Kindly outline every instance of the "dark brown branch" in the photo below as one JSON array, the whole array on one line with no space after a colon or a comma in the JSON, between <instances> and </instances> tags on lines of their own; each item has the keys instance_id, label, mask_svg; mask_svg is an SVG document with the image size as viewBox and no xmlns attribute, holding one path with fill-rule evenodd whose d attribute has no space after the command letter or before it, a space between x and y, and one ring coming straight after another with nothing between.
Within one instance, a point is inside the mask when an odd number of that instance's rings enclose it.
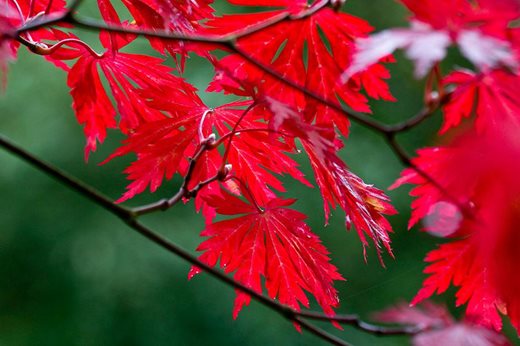
<instances>
[{"instance_id":1,"label":"dark brown branch","mask_svg":"<svg viewBox=\"0 0 520 346\"><path fill-rule=\"evenodd\" d=\"M359 329L370 332L371 334L380 335L414 335L424 331L426 329L414 326L408 326L390 327L373 324L363 321L359 316L354 314L344 315L336 315L332 318L320 313L309 311L301 311L299 316L309 319L327 321L332 320L341 324L350 325Z\"/></svg>"},{"instance_id":2,"label":"dark brown branch","mask_svg":"<svg viewBox=\"0 0 520 346\"><path fill-rule=\"evenodd\" d=\"M9 140L8 138L0 134L0 146L14 155L22 159L47 174L61 182L73 190L79 193L90 200L123 219L132 219L134 216L132 211L122 206L113 203L113 202L110 198L74 177L63 171L41 160L18 145Z\"/></svg>"},{"instance_id":3,"label":"dark brown branch","mask_svg":"<svg viewBox=\"0 0 520 346\"><path fill-rule=\"evenodd\" d=\"M448 201L452 203L459 208L464 217L471 219L475 219L474 218L471 205L468 203L464 203L454 196L435 179L422 169L413 162L411 158L402 145L398 142L396 137L396 133L392 132L386 134L385 138L387 143L402 163L404 165L409 167L413 170L420 176L430 183L439 191L445 196Z\"/></svg>"},{"instance_id":4,"label":"dark brown branch","mask_svg":"<svg viewBox=\"0 0 520 346\"><path fill-rule=\"evenodd\" d=\"M440 95L435 97L430 104L426 106L413 116L399 123L392 125L388 125L386 132L393 134L398 134L410 130L414 128L432 116L438 110L449 101L452 95L452 91L448 92L445 92Z\"/></svg>"},{"instance_id":5,"label":"dark brown branch","mask_svg":"<svg viewBox=\"0 0 520 346\"><path fill-rule=\"evenodd\" d=\"M342 346L350 346L351 344L333 335L328 333L322 329L308 322L300 317L295 317L294 320L297 324L309 331L313 334L328 342L333 345Z\"/></svg>"},{"instance_id":6,"label":"dark brown branch","mask_svg":"<svg viewBox=\"0 0 520 346\"><path fill-rule=\"evenodd\" d=\"M195 196L202 187L220 178L220 174L204 182L199 183L194 189L190 190L188 188L189 184L198 160L205 151L213 149L214 138L209 138L202 142L193 157L189 159L189 166L185 177L177 193L172 197L168 199L164 199L153 203L132 209L133 213L137 216L140 216L158 211L164 211L172 207L178 203L184 198L190 198Z\"/></svg>"}]
</instances>

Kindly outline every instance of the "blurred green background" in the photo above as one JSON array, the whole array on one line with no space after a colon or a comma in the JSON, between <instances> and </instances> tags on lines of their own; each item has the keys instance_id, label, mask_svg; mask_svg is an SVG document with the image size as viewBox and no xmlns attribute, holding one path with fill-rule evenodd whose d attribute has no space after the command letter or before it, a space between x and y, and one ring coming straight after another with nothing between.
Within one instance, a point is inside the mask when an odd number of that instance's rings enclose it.
<instances>
[{"instance_id":1,"label":"blurred green background","mask_svg":"<svg viewBox=\"0 0 520 346\"><path fill-rule=\"evenodd\" d=\"M317 345L323 342L305 331L302 336L282 317L254 302L233 322L231 315L234 291L206 275L201 275L189 283L186 278L189 265L147 241L107 212L5 152L0 152L0 345ZM10 66L7 91L0 98L0 131L34 153L73 174L115 199L123 192L127 182L121 172L129 160L120 159L103 166L98 165L122 140L114 131L87 164L83 161L84 136L73 115L65 75L41 58L21 49L18 61ZM400 215L390 218L394 227L393 246L396 260L386 257L386 270L380 267L374 249L369 249L368 263L364 262L360 243L355 232L345 232L342 212L334 213L329 226L324 227L319 192L286 180L290 196L299 198L297 208L309 215L309 224L331 251L333 260L348 281L336 284L341 293L340 312L357 313L368 319L371 313L400 301L410 301L422 282L423 256L440 241L416 230L406 231L409 208L408 187L389 192ZM354 172L380 188L387 188L398 176L402 167L382 140L372 133L354 124L343 155ZM399 102L394 104L374 102L373 107L377 117L390 123L410 116L421 107L422 82L412 79L411 64L398 54L399 63L390 67L394 76L390 85ZM146 218L144 222L191 251L202 241L198 234L203 228L202 219L189 204ZM345 10L370 20L377 30L405 24L406 12L392 0L352 1L347 2ZM409 343L404 337L377 338L348 327L342 333L323 322L323 327L356 345L401 345ZM440 119L432 119L400 139L411 151L432 142ZM203 91L211 75L210 65L195 57L189 64L185 76ZM130 205L146 203L172 194L180 182L173 180L154 195L146 194L131 201ZM221 95L203 95L212 107L223 103ZM92 2L86 2L79 12L93 16ZM143 39L132 47L137 51L149 51ZM453 306L451 295L447 294L437 300ZM224 1L217 0L216 7L221 11L227 10ZM90 42L97 40L93 33L81 33ZM303 159L305 173L313 174Z\"/></svg>"}]
</instances>

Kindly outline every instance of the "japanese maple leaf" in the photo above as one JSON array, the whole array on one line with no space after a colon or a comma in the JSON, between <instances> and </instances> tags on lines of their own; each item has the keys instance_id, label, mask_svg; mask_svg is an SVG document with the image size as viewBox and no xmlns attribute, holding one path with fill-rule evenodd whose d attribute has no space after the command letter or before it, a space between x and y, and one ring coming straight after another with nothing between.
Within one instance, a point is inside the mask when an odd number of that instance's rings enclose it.
<instances>
[{"instance_id":1,"label":"japanese maple leaf","mask_svg":"<svg viewBox=\"0 0 520 346\"><path fill-rule=\"evenodd\" d=\"M457 44L464 56L480 69L484 70L500 66L505 66L515 69L518 65L517 59L511 48L511 44L508 40L510 31L509 24L514 20L520 17L520 7L515 0L495 1L483 1L455 0L439 2L432 0L401 0L413 13L411 29L390 29L358 41L357 50L352 64L343 75L343 80L347 80L353 75L365 69L399 48L405 49L407 56L415 62L415 76L422 77L427 74L434 64L443 60L450 45Z\"/></svg>"},{"instance_id":2,"label":"japanese maple leaf","mask_svg":"<svg viewBox=\"0 0 520 346\"><path fill-rule=\"evenodd\" d=\"M520 77L507 71L499 70L495 70L484 73L476 74L470 71L462 70L458 70L450 74L443 80L443 84L455 86L455 90L447 103L443 106L444 114L444 123L440 132L443 133L449 129L460 124L463 118L468 117L474 113L476 116L475 127L480 133L489 128L500 128L504 121L509 122L517 120L520 114L520 103L517 96L517 91L520 86Z\"/></svg>"},{"instance_id":3,"label":"japanese maple leaf","mask_svg":"<svg viewBox=\"0 0 520 346\"><path fill-rule=\"evenodd\" d=\"M417 198L412 204L413 210L410 227L420 219L425 219L429 225L426 230L433 229L435 234L451 238L464 237L457 242L445 244L427 256L426 261L431 263L424 272L430 274L413 303L427 298L436 292L442 294L451 284L458 287L457 305L468 303L467 314L478 323L497 329L501 329L501 320L497 310L507 314L516 328L520 327L520 303L517 293L520 289L520 281L515 269L520 260L517 249L520 243L517 227L520 217L518 205L520 166L517 159L520 155L520 142L517 135L520 126L517 120L507 121L506 117L499 129L490 128L483 133L470 132L446 147L419 151L419 157L413 161L418 167L436 181L437 186L410 169L404 172L402 178L396 182L396 186L405 183L412 183L417 185L410 193ZM456 209L459 217L450 217Z\"/></svg>"},{"instance_id":4,"label":"japanese maple leaf","mask_svg":"<svg viewBox=\"0 0 520 346\"><path fill-rule=\"evenodd\" d=\"M145 190L148 185L153 193L161 184L164 176L169 180L176 172L185 177L187 160L171 160L171 157L186 158L193 156L203 139L209 136L218 136L226 153L225 158L214 153L204 153L195 168L190 184L195 184L215 176L227 163L232 167L231 173L249 186L250 191L258 200L263 202L275 197L273 190L286 191L277 176L287 174L310 187L310 184L298 169L298 164L287 154L296 153L296 149L281 133L275 136L271 135L271 130L260 113L251 111L254 107L251 101L238 101L212 109L206 106L193 90L185 95L179 93L180 87L172 90L165 88L160 93L143 90L142 94L147 98L149 106L167 112L170 116L166 119L148 124L135 130L121 148L110 157L125 155L131 152L137 154L137 160L125 171L132 182L128 187L128 191L119 201L124 201ZM201 205L200 198L195 204ZM203 193L210 192L207 188Z\"/></svg>"},{"instance_id":5,"label":"japanese maple leaf","mask_svg":"<svg viewBox=\"0 0 520 346\"><path fill-rule=\"evenodd\" d=\"M456 305L460 306L467 303L466 315L476 323L488 327L500 330L502 326L502 321L498 311L504 311L504 306L492 284L490 284L491 279L487 267L479 257L477 244L473 243L475 239L469 239L441 245L438 249L431 251L424 260L429 263L424 272L430 276L425 280L421 289L411 303L416 304L433 295L444 293L452 284L459 288L456 294Z\"/></svg>"},{"instance_id":6,"label":"japanese maple leaf","mask_svg":"<svg viewBox=\"0 0 520 346\"><path fill-rule=\"evenodd\" d=\"M324 157L320 157L320 151L310 143L302 142L308 155L319 187L323 198L325 214L327 219L330 213L330 207L340 206L346 214L345 225L349 229L354 226L364 247L364 254L366 259L366 247L368 243L366 236L374 243L379 258L382 265L381 249L385 248L392 256L389 233L392 232L392 227L384 215L392 215L397 212L391 205L385 193L371 185L366 184L363 180L350 171L346 164L339 158L335 152L328 152Z\"/></svg>"},{"instance_id":7,"label":"japanese maple leaf","mask_svg":"<svg viewBox=\"0 0 520 346\"><path fill-rule=\"evenodd\" d=\"M121 0L134 18L138 26L145 29L159 30L187 34L194 33L198 30L199 22L213 17L212 0L178 0L174 1L168 0ZM152 47L164 55L167 51L171 54L181 53L185 53L187 47L197 48L197 46L190 45L180 41L168 41L152 38L150 40Z\"/></svg>"},{"instance_id":8,"label":"japanese maple leaf","mask_svg":"<svg viewBox=\"0 0 520 346\"><path fill-rule=\"evenodd\" d=\"M260 94L268 95L290 106L297 111L304 111L307 120L338 127L343 134L348 134L348 118L317 101L305 96L302 92L281 82L280 78L288 80L317 94L328 101L338 104L338 98L357 111L370 112L366 98L362 91L363 86L371 97L393 100L384 79L389 77L388 71L381 66L376 66L356 76L346 87L339 82L340 73L350 65L354 47L353 40L358 37L366 37L372 29L368 23L358 18L328 7L326 2L319 1L309 6L306 1L231 1L235 4L251 6L276 6L282 9L259 13L228 15L210 20L206 24L208 33L215 35L241 34L259 27L268 26L261 30L238 38L236 42L238 49L253 59L270 68L278 74L276 78L247 61L235 55L227 56L220 61L220 66L232 66L224 74L232 73L233 77L248 81L260 90ZM229 88L229 77L213 82L213 90L223 90L235 93L235 88Z\"/></svg>"},{"instance_id":9,"label":"japanese maple leaf","mask_svg":"<svg viewBox=\"0 0 520 346\"><path fill-rule=\"evenodd\" d=\"M231 173L249 186L251 193L260 201L266 201L276 197L272 189L284 191L283 185L275 175L288 174L305 184L309 185L300 171L296 162L286 154L294 150L277 137L270 136L266 124L250 118L254 113L244 116L244 106L251 102L232 103L213 109L208 108L196 94L192 93L182 101L182 97L163 98L158 96L150 101L150 105L166 110L170 110L171 118L150 122L136 129L125 142L109 159L134 152L138 158L125 171L132 182L119 202L126 200L142 192L149 186L152 193L161 185L164 178L170 179L177 173L185 177L188 166L188 158L193 156L204 139L211 135L216 129L216 134L221 137L230 135L233 127L239 122L236 135L223 142L228 152L226 163L223 163L223 158L216 149L206 153L198 160L189 188L216 175L224 164L231 164L232 169ZM162 94L169 95L169 91ZM210 193L209 189L203 193Z\"/></svg>"},{"instance_id":10,"label":"japanese maple leaf","mask_svg":"<svg viewBox=\"0 0 520 346\"><path fill-rule=\"evenodd\" d=\"M269 124L272 128L286 132L300 139L309 158L314 172L317 184L323 197L326 222L330 214L330 207L340 206L346 214L345 222L347 229L354 225L364 247L366 259L366 247L368 243L366 236L370 238L375 245L379 259L382 264L381 250L383 246L391 255L390 238L388 233L392 231L391 225L384 216L397 213L389 202L389 198L380 190L363 182L360 178L350 171L348 167L339 157L337 153L342 146L341 142L336 137L334 131L329 128L304 122L296 111L268 96L263 103L267 105L266 109L272 113Z\"/></svg>"},{"instance_id":11,"label":"japanese maple leaf","mask_svg":"<svg viewBox=\"0 0 520 346\"><path fill-rule=\"evenodd\" d=\"M339 303L337 292L333 286L334 280L344 280L328 257L328 252L319 239L304 222L306 216L294 210L287 208L295 201L274 198L264 205L259 206L253 201L246 202L232 195L223 196L207 196L207 202L221 215L231 215L235 217L208 225L201 235L209 238L196 249L203 252L199 259L210 266L216 266L218 261L226 273L234 273L235 280L257 292L262 293L262 277L268 295L281 303L299 311L301 305L308 307L309 303L305 290L313 295L326 314L333 315L333 310ZM250 303L250 296L238 291L232 316L236 318L242 307ZM195 267L189 273L190 279L201 271Z\"/></svg>"},{"instance_id":12,"label":"japanese maple leaf","mask_svg":"<svg viewBox=\"0 0 520 346\"><path fill-rule=\"evenodd\" d=\"M446 308L427 301L420 306L415 306L411 307L406 304L400 304L382 311L375 314L376 321L391 323L402 323L416 326L420 328L424 328L424 331L420 332L413 336L412 343L415 346L426 346L445 345L456 346L471 345L494 346L507 346L512 344L504 336L490 329L475 324L468 320L457 322L452 318Z\"/></svg>"},{"instance_id":13,"label":"japanese maple leaf","mask_svg":"<svg viewBox=\"0 0 520 346\"><path fill-rule=\"evenodd\" d=\"M103 32L100 36L101 42L106 51L102 54L98 54L89 49L84 49L78 60L71 69L68 78L68 82L73 100L73 105L78 121L84 125L84 130L87 140L85 152L88 158L89 151L95 151L97 141L104 142L107 128L114 128L118 126L123 132L127 132L146 122L165 118L161 111L148 106L146 98L142 96L143 90L153 91L160 94L166 90L184 89L187 83L171 74L172 69L162 64L162 59L144 55L121 53L120 49L133 40L134 37ZM111 4L104 0L99 0L99 7L104 18L111 23L120 20ZM102 83L100 72L102 72L107 81L121 118L118 125L115 118L116 110L109 98Z\"/></svg>"}]
</instances>

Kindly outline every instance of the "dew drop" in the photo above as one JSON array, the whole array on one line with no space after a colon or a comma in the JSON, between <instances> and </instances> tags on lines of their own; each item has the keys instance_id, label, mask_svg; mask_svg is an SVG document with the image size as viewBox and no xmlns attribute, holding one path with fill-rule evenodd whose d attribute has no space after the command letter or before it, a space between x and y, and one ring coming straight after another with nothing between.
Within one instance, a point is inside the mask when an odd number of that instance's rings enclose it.
<instances>
[{"instance_id":1,"label":"dew drop","mask_svg":"<svg viewBox=\"0 0 520 346\"><path fill-rule=\"evenodd\" d=\"M459 228L463 219L462 214L457 206L452 203L441 201L431 206L426 217L424 219L424 229L431 234L438 237L447 237L455 233Z\"/></svg>"}]
</instances>

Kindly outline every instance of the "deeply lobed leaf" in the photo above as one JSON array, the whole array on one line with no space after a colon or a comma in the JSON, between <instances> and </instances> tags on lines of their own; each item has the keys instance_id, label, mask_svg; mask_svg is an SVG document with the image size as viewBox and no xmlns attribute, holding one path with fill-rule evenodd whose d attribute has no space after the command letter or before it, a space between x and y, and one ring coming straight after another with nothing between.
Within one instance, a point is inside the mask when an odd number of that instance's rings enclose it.
<instances>
[{"instance_id":1,"label":"deeply lobed leaf","mask_svg":"<svg viewBox=\"0 0 520 346\"><path fill-rule=\"evenodd\" d=\"M327 315L333 315L333 308L339 304L337 293L333 286L334 281L343 279L335 266L331 264L327 251L318 238L304 222L306 216L294 210L286 208L294 202L293 200L273 199L261 207L255 207L253 202L246 203L232 195L210 196L206 198L209 205L214 207L219 214L232 215L236 217L208 225L201 235L209 238L196 249L203 252L199 259L211 266L216 266L218 261L226 273L233 273L236 280L257 292L262 292L262 279L265 279L265 287L269 296L298 311L301 305L309 307L309 302L305 290L314 296ZM243 306L249 304L251 297L238 291L233 314L235 319ZM190 278L201 271L197 268L192 268Z\"/></svg>"}]
</instances>

